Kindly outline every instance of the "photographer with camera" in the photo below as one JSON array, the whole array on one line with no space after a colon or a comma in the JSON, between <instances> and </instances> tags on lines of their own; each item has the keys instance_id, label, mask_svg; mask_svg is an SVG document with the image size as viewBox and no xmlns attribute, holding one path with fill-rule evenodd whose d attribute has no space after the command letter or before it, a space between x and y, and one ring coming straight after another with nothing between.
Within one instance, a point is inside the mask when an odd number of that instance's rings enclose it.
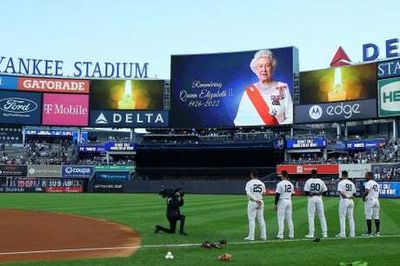
<instances>
[{"instance_id":1,"label":"photographer with camera","mask_svg":"<svg viewBox=\"0 0 400 266\"><path fill-rule=\"evenodd\" d=\"M180 228L179 233L182 235L188 235L184 231L185 219L185 215L180 214L180 209L184 204L183 195L184 197L184 193L181 188L175 190L171 188L167 189L163 189L159 194L163 197L167 197L167 218L170 224L170 228L166 228L159 225L156 225L155 229L155 233L159 233L161 231L171 234L174 234L176 230L176 226L178 219L180 222Z\"/></svg>"}]
</instances>

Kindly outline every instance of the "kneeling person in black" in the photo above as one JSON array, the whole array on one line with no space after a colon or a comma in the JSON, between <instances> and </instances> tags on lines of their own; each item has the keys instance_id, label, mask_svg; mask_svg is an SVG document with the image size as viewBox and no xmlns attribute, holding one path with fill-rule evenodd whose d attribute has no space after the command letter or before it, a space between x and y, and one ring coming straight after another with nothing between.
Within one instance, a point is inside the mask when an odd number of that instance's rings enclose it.
<instances>
[{"instance_id":1,"label":"kneeling person in black","mask_svg":"<svg viewBox=\"0 0 400 266\"><path fill-rule=\"evenodd\" d=\"M185 219L185 215L180 214L180 207L184 206L183 193L178 189L171 193L166 193L168 194L167 199L167 218L170 224L170 228L166 228L162 226L156 224L155 233L159 233L159 231L163 231L171 234L175 233L177 221L180 221L180 228L179 233L182 235L187 235L184 231Z\"/></svg>"}]
</instances>

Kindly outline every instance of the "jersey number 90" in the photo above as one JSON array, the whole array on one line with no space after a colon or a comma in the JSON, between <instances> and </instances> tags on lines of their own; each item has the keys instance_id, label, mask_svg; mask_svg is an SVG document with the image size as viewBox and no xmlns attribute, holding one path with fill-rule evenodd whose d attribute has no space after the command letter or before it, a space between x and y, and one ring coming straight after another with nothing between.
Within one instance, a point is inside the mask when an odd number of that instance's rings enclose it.
<instances>
[{"instance_id":1,"label":"jersey number 90","mask_svg":"<svg viewBox=\"0 0 400 266\"><path fill-rule=\"evenodd\" d=\"M321 185L317 183L311 183L310 186L311 191L317 191L317 192L321 190Z\"/></svg>"}]
</instances>

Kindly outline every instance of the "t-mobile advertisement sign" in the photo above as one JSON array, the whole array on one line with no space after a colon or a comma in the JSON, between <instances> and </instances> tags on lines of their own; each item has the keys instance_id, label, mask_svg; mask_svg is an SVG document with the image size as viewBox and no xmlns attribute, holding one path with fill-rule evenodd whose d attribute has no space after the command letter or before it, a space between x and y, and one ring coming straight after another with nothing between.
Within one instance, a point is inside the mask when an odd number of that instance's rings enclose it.
<instances>
[{"instance_id":1,"label":"t-mobile advertisement sign","mask_svg":"<svg viewBox=\"0 0 400 266\"><path fill-rule=\"evenodd\" d=\"M55 94L49 94L45 93L43 97L42 125L46 125L73 126L87 126L89 117L88 113L89 107L88 109L89 95L77 95Z\"/></svg>"},{"instance_id":2,"label":"t-mobile advertisement sign","mask_svg":"<svg viewBox=\"0 0 400 266\"><path fill-rule=\"evenodd\" d=\"M364 119L376 118L377 116L376 99L371 99L369 100L354 101L350 101L331 103L316 104L304 105L299 105L295 107L295 123L316 123L325 122L348 121Z\"/></svg>"}]
</instances>

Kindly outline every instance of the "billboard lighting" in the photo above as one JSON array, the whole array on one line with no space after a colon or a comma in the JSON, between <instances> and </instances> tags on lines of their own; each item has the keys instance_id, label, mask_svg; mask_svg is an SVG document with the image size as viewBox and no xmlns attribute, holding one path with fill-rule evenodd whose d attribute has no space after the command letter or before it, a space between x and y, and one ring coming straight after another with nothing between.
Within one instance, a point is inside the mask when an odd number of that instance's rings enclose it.
<instances>
[{"instance_id":1,"label":"billboard lighting","mask_svg":"<svg viewBox=\"0 0 400 266\"><path fill-rule=\"evenodd\" d=\"M132 93L132 87L131 82L130 80L126 80L124 94L122 98L118 103L118 109L133 109L135 108L135 104L134 99Z\"/></svg>"},{"instance_id":2,"label":"billboard lighting","mask_svg":"<svg viewBox=\"0 0 400 266\"><path fill-rule=\"evenodd\" d=\"M346 91L344 88L342 81L342 77L341 68L337 68L335 69L334 80L333 88L328 94L328 100L331 101L339 101L347 98L346 95Z\"/></svg>"}]
</instances>

